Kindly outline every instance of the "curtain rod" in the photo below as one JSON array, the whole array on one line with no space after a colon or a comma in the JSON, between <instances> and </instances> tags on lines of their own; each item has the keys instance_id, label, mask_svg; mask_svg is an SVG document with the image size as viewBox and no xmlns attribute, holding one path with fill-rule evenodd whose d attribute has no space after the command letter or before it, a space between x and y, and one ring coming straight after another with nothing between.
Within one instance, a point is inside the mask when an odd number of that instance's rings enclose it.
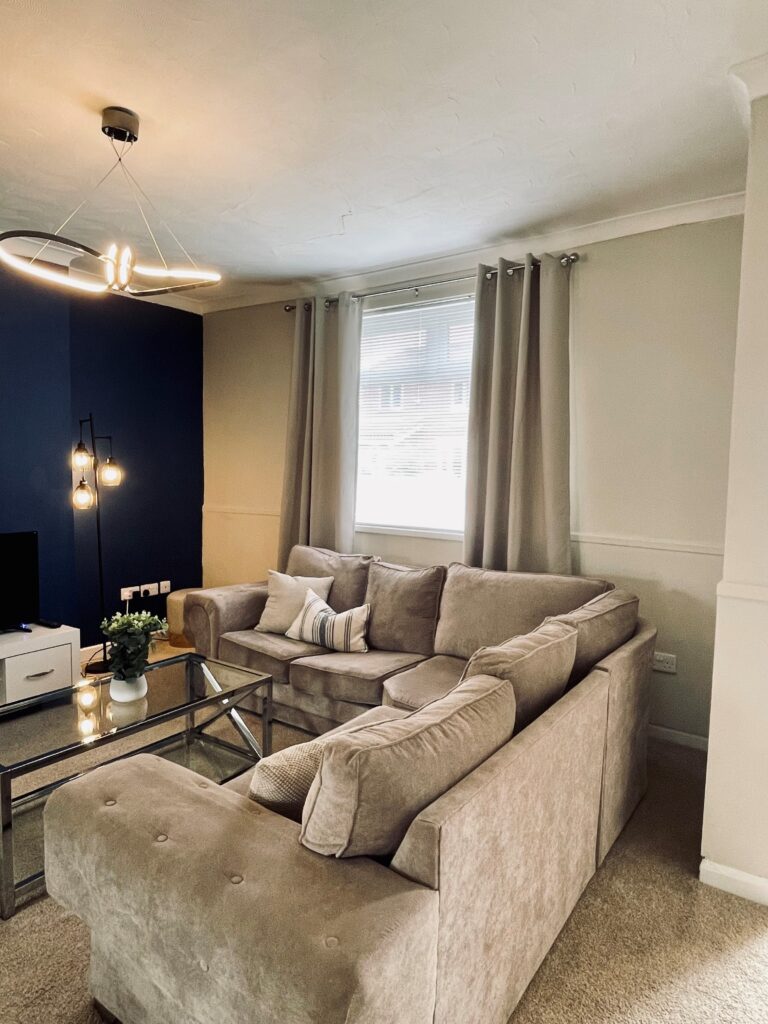
<instances>
[{"instance_id":1,"label":"curtain rod","mask_svg":"<svg viewBox=\"0 0 768 1024\"><path fill-rule=\"evenodd\" d=\"M417 291L421 288L434 287L466 281L476 280L478 274L474 273L463 272L461 275L438 280L433 280L386 289L366 291L352 294L353 298L357 299L408 292ZM576 252L562 254L559 259L560 264L567 269L580 260L580 254ZM338 302L338 297L326 297L323 303L326 309ZM515 270L524 269L525 263L517 263L507 269L507 273L512 274ZM492 269L486 272L486 279L490 279L498 273L498 269ZM296 309L296 303L283 306L286 313ZM540 260L534 257L532 266L540 266ZM305 302L304 307L307 312L311 307L310 302Z\"/></svg>"}]
</instances>

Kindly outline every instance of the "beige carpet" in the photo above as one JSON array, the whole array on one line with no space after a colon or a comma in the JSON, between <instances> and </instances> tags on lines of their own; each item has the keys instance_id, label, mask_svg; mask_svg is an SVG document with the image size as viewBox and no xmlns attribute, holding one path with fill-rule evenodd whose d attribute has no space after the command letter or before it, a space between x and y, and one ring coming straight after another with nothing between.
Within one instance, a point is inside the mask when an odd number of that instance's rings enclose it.
<instances>
[{"instance_id":1,"label":"beige carpet","mask_svg":"<svg viewBox=\"0 0 768 1024\"><path fill-rule=\"evenodd\" d=\"M656 744L651 751L651 785L649 793L585 894L514 1014L512 1024L761 1024L768 1024L768 909L700 885L696 879L702 806L704 759L698 752ZM26 906L10 922L0 922L0 1023L5 1024L100 1024L87 995L88 940L84 927L45 897ZM302 736L294 730L276 727L275 747L287 745Z\"/></svg>"}]
</instances>

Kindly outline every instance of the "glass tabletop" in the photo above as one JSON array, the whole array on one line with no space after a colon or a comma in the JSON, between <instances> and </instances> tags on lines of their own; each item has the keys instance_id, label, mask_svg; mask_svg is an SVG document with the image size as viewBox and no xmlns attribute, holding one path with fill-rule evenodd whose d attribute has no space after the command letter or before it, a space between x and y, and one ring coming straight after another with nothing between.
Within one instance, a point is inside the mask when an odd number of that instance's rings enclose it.
<instances>
[{"instance_id":1,"label":"glass tabletop","mask_svg":"<svg viewBox=\"0 0 768 1024\"><path fill-rule=\"evenodd\" d=\"M148 686L146 697L130 703L120 703L110 700L109 676L81 680L74 688L0 707L0 770L21 773L113 740L119 737L183 715L206 705L223 704L222 693L233 699L248 694L269 681L270 676L194 654L186 654L149 664L145 672Z\"/></svg>"}]
</instances>

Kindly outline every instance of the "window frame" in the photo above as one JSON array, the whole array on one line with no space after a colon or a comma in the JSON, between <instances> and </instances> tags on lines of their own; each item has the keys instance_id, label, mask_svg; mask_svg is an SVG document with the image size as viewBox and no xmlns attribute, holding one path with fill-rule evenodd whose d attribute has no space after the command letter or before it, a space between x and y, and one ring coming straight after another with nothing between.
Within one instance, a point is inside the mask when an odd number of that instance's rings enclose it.
<instances>
[{"instance_id":1,"label":"window frame","mask_svg":"<svg viewBox=\"0 0 768 1024\"><path fill-rule=\"evenodd\" d=\"M474 278L423 285L409 285L397 286L398 290L365 296L363 300L363 313L430 304L446 299L475 298ZM406 537L439 541L462 542L466 531L435 528L425 528L412 526L382 525L355 520L354 527L355 534ZM471 395L471 375L466 387L468 387L467 406ZM452 409L456 407L451 398Z\"/></svg>"}]
</instances>

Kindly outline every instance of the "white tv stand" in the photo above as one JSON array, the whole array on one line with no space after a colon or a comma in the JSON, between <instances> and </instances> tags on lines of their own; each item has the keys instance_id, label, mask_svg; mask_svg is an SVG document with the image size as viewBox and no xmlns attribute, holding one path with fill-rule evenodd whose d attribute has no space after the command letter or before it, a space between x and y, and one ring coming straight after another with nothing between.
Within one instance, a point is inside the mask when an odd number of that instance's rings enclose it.
<instances>
[{"instance_id":1,"label":"white tv stand","mask_svg":"<svg viewBox=\"0 0 768 1024\"><path fill-rule=\"evenodd\" d=\"M62 625L54 630L34 624L29 633L16 632L0 634L0 705L22 700L42 694L74 686L80 676L80 629Z\"/></svg>"}]
</instances>

